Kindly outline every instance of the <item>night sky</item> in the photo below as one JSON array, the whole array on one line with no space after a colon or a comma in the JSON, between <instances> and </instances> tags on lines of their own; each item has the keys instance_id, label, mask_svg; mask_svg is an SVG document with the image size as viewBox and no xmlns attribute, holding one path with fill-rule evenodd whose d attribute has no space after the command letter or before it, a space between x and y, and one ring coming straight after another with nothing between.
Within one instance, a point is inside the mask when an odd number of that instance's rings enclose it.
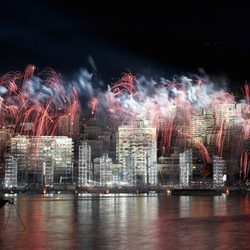
<instances>
[{"instance_id":1,"label":"night sky","mask_svg":"<svg viewBox=\"0 0 250 250\"><path fill-rule=\"evenodd\" d=\"M112 81L113 77L118 78L122 72L129 70L134 73L143 73L162 74L166 76L183 73L187 74L199 72L200 68L204 69L207 74L212 76L216 75L227 80L233 89L246 80L250 80L250 67L249 63L250 47L249 8L243 4L233 5L229 3L211 2L206 4L203 0L195 3L188 1L184 4L180 1L165 7L155 1L138 6L126 1L118 1L115 6L100 4L87 3L72 1L65 2L61 1L27 1L5 0L0 2L0 73L15 70L23 70L27 64L34 64L39 68L51 67L65 74L70 74L82 67L90 67L91 57L94 61L99 75L106 81Z\"/></svg>"}]
</instances>

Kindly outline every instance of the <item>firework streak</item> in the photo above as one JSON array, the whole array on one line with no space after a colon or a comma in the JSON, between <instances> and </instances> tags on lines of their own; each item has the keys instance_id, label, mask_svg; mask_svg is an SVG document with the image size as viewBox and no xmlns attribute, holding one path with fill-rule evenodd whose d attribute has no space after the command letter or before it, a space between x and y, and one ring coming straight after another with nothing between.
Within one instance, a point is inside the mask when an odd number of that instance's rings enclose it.
<instances>
[{"instance_id":1,"label":"firework streak","mask_svg":"<svg viewBox=\"0 0 250 250\"><path fill-rule=\"evenodd\" d=\"M202 79L196 76L191 78L183 77L169 81L162 78L158 80L148 79L144 76L136 77L129 73L123 74L120 80L108 87L105 92L92 85L92 74L84 70L79 73L78 79L70 82L63 81L61 76L52 69L46 69L40 72L33 65L29 65L24 72L10 72L0 77L0 123L1 127L13 126L17 134L38 136L58 134L58 121L61 116L69 115L72 125L75 116L85 111L82 104L88 102L90 111L96 118L105 115L107 125L115 131L118 126L139 119L146 119L156 128L159 142L158 147L163 155L168 154L175 145L186 147L190 145L196 147L205 163L211 163L211 154L226 157L228 145L234 143L237 132L237 141L235 145L240 151L239 155L240 171L243 179L248 177L250 161L250 151L246 143L250 138L250 87L248 83L245 84L243 90L245 98L240 101L236 101L234 95L221 89L215 89L215 84L210 82L206 77ZM32 128L27 130L27 124L32 124ZM86 100L82 99L87 96Z\"/></svg>"}]
</instances>

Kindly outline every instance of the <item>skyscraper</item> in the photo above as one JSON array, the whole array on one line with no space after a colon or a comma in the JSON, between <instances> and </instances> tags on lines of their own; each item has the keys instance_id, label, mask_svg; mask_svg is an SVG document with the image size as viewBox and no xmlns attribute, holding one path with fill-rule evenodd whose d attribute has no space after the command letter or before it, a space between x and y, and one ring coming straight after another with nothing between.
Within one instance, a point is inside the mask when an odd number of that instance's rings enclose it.
<instances>
[{"instance_id":1,"label":"skyscraper","mask_svg":"<svg viewBox=\"0 0 250 250\"><path fill-rule=\"evenodd\" d=\"M111 182L113 181L112 163L112 159L109 157L107 153L105 153L99 158L100 164L100 185L106 185Z\"/></svg>"},{"instance_id":2,"label":"skyscraper","mask_svg":"<svg viewBox=\"0 0 250 250\"><path fill-rule=\"evenodd\" d=\"M79 146L79 150L78 167L78 186L86 185L90 179L93 179L93 175L91 157L91 148L89 144L85 141L81 141Z\"/></svg>"},{"instance_id":3,"label":"skyscraper","mask_svg":"<svg viewBox=\"0 0 250 250\"><path fill-rule=\"evenodd\" d=\"M221 159L223 158L218 156L213 156L213 187L222 187L224 184L224 176L226 168L226 164L225 160Z\"/></svg>"},{"instance_id":4,"label":"skyscraper","mask_svg":"<svg viewBox=\"0 0 250 250\"><path fill-rule=\"evenodd\" d=\"M215 118L214 114L211 113L213 112L209 112L204 109L203 108L201 112L196 112L192 117L189 125L190 135L201 142L207 144L208 142L208 136L211 132L215 124ZM192 144L194 145L195 143L192 139Z\"/></svg>"},{"instance_id":5,"label":"skyscraper","mask_svg":"<svg viewBox=\"0 0 250 250\"><path fill-rule=\"evenodd\" d=\"M8 187L17 187L17 161L15 157L9 154L6 154L5 157L5 186Z\"/></svg>"},{"instance_id":6,"label":"skyscraper","mask_svg":"<svg viewBox=\"0 0 250 250\"><path fill-rule=\"evenodd\" d=\"M75 116L68 114L70 115L64 115L59 117L58 124L58 135L61 136L67 136L72 138L76 138L78 137L80 132L79 121L79 115L77 114L73 115Z\"/></svg>"},{"instance_id":7,"label":"skyscraper","mask_svg":"<svg viewBox=\"0 0 250 250\"><path fill-rule=\"evenodd\" d=\"M51 180L58 183L67 182L71 182L72 177L73 157L73 144L72 139L64 136L17 136L11 139L11 155L15 157L17 161L17 166L19 177L19 181L34 182L42 184L44 182L44 178L51 186Z\"/></svg>"},{"instance_id":8,"label":"skyscraper","mask_svg":"<svg viewBox=\"0 0 250 250\"><path fill-rule=\"evenodd\" d=\"M192 155L192 149L189 149L180 154L179 158L180 170L180 186L185 187L189 187L192 179L193 162Z\"/></svg>"},{"instance_id":9,"label":"skyscraper","mask_svg":"<svg viewBox=\"0 0 250 250\"><path fill-rule=\"evenodd\" d=\"M30 143L30 139L27 138L29 137L23 136L18 136L11 138L11 155L15 157L17 161L17 166L19 174L21 171L22 173L27 170L28 170L28 148Z\"/></svg>"},{"instance_id":10,"label":"skyscraper","mask_svg":"<svg viewBox=\"0 0 250 250\"><path fill-rule=\"evenodd\" d=\"M122 170L123 180L128 183L132 185L137 184L149 184L153 185L157 184L157 168L156 164L157 160L156 128L151 126L147 124L147 121L143 120L136 120L135 122L129 125L118 126L116 149L116 157L117 161L121 164Z\"/></svg>"},{"instance_id":11,"label":"skyscraper","mask_svg":"<svg viewBox=\"0 0 250 250\"><path fill-rule=\"evenodd\" d=\"M11 135L12 135L14 131L10 128L0 128L0 154L2 155L5 150L6 147L9 146Z\"/></svg>"}]
</instances>

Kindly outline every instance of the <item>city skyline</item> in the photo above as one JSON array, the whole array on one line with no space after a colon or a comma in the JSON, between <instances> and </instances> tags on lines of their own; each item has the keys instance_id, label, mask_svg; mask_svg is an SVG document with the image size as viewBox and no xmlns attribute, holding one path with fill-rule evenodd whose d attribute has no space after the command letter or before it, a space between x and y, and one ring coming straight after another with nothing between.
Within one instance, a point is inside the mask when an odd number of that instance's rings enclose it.
<instances>
[{"instance_id":1,"label":"city skyline","mask_svg":"<svg viewBox=\"0 0 250 250\"><path fill-rule=\"evenodd\" d=\"M0 249L160 249L249 249L250 189L250 72L249 68L250 48L249 19L250 5L241 1L163 1L159 2L139 1L122 1L0 0L0 218Z\"/></svg>"},{"instance_id":2,"label":"city skyline","mask_svg":"<svg viewBox=\"0 0 250 250\"><path fill-rule=\"evenodd\" d=\"M1 144L2 170L12 162L15 167L17 162L18 175L23 170L19 159L12 159L14 150L12 145L12 141L19 136L26 138L38 138L36 149L43 139L64 136L73 139L72 146L72 154L69 172L71 183L81 183L85 185L89 182L97 183L116 182L136 185L140 183L155 185L161 183L177 183L169 175L169 170L162 166L158 166L160 157L172 157L174 152L180 157L179 162L175 162L169 169L175 169L174 179L180 178L179 184L183 183L181 167L182 157L186 150L192 149L192 169L187 171L195 177L188 179L190 184L205 183L212 179L213 171L222 171L213 169L214 161L217 157L226 162L224 171L228 176L228 180L230 184L248 180L249 171L249 148L244 146L248 143L250 135L249 84L245 82L242 88L243 97L237 100L232 93L217 87L215 83L211 82L208 76L195 76L189 78L185 76L175 77L172 81L162 78L150 79L145 76L134 76L130 73L123 73L121 79L110 85L104 90L97 88L93 85L94 75L86 70L80 72L77 79L66 82L61 75L49 68L39 72L34 65L29 65L24 72L10 72L1 77ZM54 167L48 170L46 163L40 164L40 171L46 176L37 178L40 184L52 178L54 182L61 183L60 179L69 178L64 174L55 181L54 174ZM95 161L110 158L114 167L114 175L112 166L102 174L101 162L98 170L94 169ZM147 146L140 152L141 143L146 143L147 137L146 127L152 130L149 134L153 138L154 152ZM79 146L83 142L90 147L92 157L89 161L81 156L83 149ZM53 177L46 177L47 171L53 172ZM118 140L123 135L124 147ZM11 152L7 141L11 140ZM222 183L217 177L215 182ZM111 171L108 178L106 171ZM124 153L119 150L125 148ZM139 126L137 130L134 126Z\"/></svg>"}]
</instances>

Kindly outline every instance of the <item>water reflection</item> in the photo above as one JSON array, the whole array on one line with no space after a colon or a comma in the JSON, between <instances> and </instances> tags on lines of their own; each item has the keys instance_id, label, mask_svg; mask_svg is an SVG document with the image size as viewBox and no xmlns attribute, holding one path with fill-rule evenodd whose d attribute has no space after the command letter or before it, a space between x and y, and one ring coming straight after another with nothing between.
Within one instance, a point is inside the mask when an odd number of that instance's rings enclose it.
<instances>
[{"instance_id":1,"label":"water reflection","mask_svg":"<svg viewBox=\"0 0 250 250\"><path fill-rule=\"evenodd\" d=\"M235 197L225 196L204 197L200 196L118 196L76 196L62 195L44 196L37 195L29 196L19 196L14 200L26 227L24 231L16 212L12 211L7 228L0 230L0 249L111 249L199 249L246 249L250 241L248 234L250 227L250 199L246 196ZM0 212L0 220L3 224L7 219L10 207L8 204Z\"/></svg>"}]
</instances>

